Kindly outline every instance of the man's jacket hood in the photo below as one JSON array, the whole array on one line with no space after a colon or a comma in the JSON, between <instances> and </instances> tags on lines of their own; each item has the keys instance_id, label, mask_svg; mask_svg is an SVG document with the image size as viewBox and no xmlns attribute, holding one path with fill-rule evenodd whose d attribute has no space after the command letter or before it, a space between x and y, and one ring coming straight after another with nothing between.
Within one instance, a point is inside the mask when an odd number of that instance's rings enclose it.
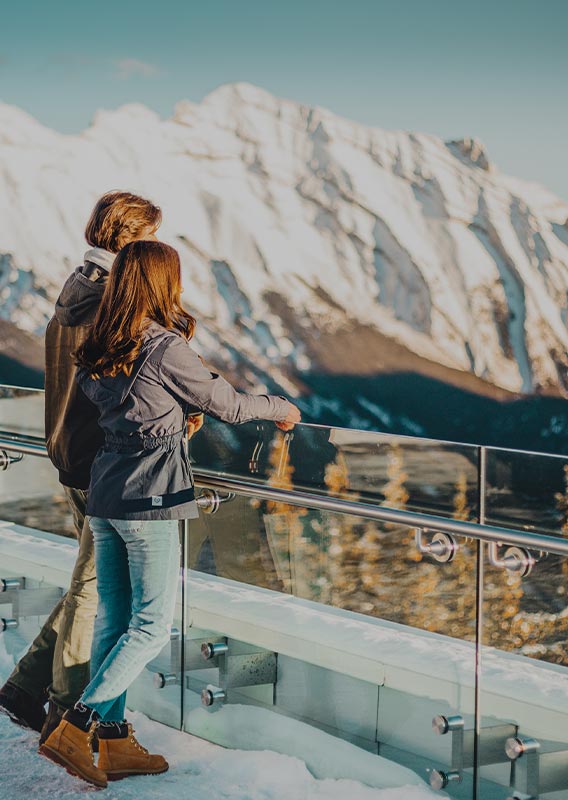
<instances>
[{"instance_id":1,"label":"man's jacket hood","mask_svg":"<svg viewBox=\"0 0 568 800\"><path fill-rule=\"evenodd\" d=\"M75 271L67 280L56 302L55 317L60 324L65 327L74 327L92 324L106 285L101 282L95 282L91 280L82 273L83 267L78 267Z\"/></svg>"}]
</instances>

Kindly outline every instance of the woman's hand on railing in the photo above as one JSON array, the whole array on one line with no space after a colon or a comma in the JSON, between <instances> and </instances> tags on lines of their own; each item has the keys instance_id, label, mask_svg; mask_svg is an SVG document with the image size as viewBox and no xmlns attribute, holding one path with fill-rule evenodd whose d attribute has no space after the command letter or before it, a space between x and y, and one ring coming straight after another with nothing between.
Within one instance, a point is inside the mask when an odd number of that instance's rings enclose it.
<instances>
[{"instance_id":1,"label":"woman's hand on railing","mask_svg":"<svg viewBox=\"0 0 568 800\"><path fill-rule=\"evenodd\" d=\"M204 413L192 415L187 418L187 434L188 440L196 433L200 430L203 425L204 421Z\"/></svg>"},{"instance_id":2,"label":"woman's hand on railing","mask_svg":"<svg viewBox=\"0 0 568 800\"><path fill-rule=\"evenodd\" d=\"M289 431L293 429L295 424L299 423L301 420L301 413L297 406L289 402L289 409L288 414L285 420L279 421L275 423L278 428L284 431Z\"/></svg>"}]
</instances>

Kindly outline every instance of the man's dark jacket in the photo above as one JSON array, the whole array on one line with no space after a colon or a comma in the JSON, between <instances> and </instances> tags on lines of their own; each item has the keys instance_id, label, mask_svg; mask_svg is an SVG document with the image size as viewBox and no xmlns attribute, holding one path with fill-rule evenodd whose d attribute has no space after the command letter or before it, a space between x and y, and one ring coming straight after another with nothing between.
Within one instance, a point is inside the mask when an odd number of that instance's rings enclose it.
<instances>
[{"instance_id":1,"label":"man's dark jacket","mask_svg":"<svg viewBox=\"0 0 568 800\"><path fill-rule=\"evenodd\" d=\"M94 281L88 276L93 267L87 262L84 267L77 268L67 280L57 301L54 315L47 326L45 354L46 359L45 382L45 427L48 455L58 470L60 482L67 487L85 490L89 487L91 465L104 437L98 423L99 412L81 390L75 380L74 352L84 340L94 320L104 290L105 280Z\"/></svg>"}]
</instances>

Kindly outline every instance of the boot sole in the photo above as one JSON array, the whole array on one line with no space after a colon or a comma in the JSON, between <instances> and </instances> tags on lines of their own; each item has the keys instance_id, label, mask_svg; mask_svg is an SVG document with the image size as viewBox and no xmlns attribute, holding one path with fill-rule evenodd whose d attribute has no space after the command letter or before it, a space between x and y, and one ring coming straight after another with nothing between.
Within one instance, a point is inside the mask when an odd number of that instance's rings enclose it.
<instances>
[{"instance_id":1,"label":"boot sole","mask_svg":"<svg viewBox=\"0 0 568 800\"><path fill-rule=\"evenodd\" d=\"M48 746L42 744L39 748L39 753L53 762L65 768L68 773L75 777L78 777L88 783L102 789L107 787L107 783L88 776L82 773L77 767L62 756L58 751L53 750Z\"/></svg>"},{"instance_id":2,"label":"boot sole","mask_svg":"<svg viewBox=\"0 0 568 800\"><path fill-rule=\"evenodd\" d=\"M106 776L108 781L115 781L124 779L130 777L140 775L153 775L162 774L169 770L169 765L165 766L167 767L158 770L152 771L124 771L120 772L116 771L105 771Z\"/></svg>"}]
</instances>

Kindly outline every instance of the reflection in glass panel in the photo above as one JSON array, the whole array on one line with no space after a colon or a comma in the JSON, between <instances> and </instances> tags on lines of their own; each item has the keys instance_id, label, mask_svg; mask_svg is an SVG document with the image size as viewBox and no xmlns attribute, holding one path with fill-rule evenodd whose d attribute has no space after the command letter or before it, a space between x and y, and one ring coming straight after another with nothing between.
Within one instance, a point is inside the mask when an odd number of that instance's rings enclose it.
<instances>
[{"instance_id":1,"label":"reflection in glass panel","mask_svg":"<svg viewBox=\"0 0 568 800\"><path fill-rule=\"evenodd\" d=\"M49 485L43 489L41 493L23 495L13 492L3 492L2 488L4 475L0 474L0 520L16 523L23 526L72 538L77 537L72 513L61 487L56 488L54 494L46 494Z\"/></svg>"},{"instance_id":2,"label":"reflection in glass panel","mask_svg":"<svg viewBox=\"0 0 568 800\"><path fill-rule=\"evenodd\" d=\"M196 468L283 488L292 488L397 508L403 508L469 519L477 519L478 449L470 446L363 431L305 425L298 425L291 433L283 434L271 422L251 423L236 427L208 419L203 429L190 443L192 460Z\"/></svg>"},{"instance_id":3,"label":"reflection in glass panel","mask_svg":"<svg viewBox=\"0 0 568 800\"><path fill-rule=\"evenodd\" d=\"M6 386L0 384L0 432L6 432L17 433L43 440L45 435L44 420L44 392L40 390Z\"/></svg>"},{"instance_id":4,"label":"reflection in glass panel","mask_svg":"<svg viewBox=\"0 0 568 800\"><path fill-rule=\"evenodd\" d=\"M293 755L296 741L305 740L304 760L316 769L317 758L304 725L325 733L358 747L349 751L352 764L361 750L385 758L370 762L373 781L393 764L426 781L428 768L451 769L451 738L432 734L431 721L434 716L462 714L471 726L474 712L476 547L463 541L453 562L441 564L418 552L412 530L352 516L292 506L238 495L221 505L219 512L189 522L187 619L192 621L186 632L185 727L192 732L234 747L263 747L262 742ZM452 797L471 797L471 760L460 783L450 787ZM288 736L274 736L285 725ZM238 731L246 719L247 734ZM285 715L285 722L275 717L274 712Z\"/></svg>"},{"instance_id":5,"label":"reflection in glass panel","mask_svg":"<svg viewBox=\"0 0 568 800\"><path fill-rule=\"evenodd\" d=\"M462 542L451 565L438 564L419 552L412 529L388 523L381 523L345 514L305 508L238 495L223 504L215 515L201 515L199 519L190 521L189 565L191 569L261 587L272 589L317 602L471 640L475 639L475 586L472 575L476 544Z\"/></svg>"},{"instance_id":6,"label":"reflection in glass panel","mask_svg":"<svg viewBox=\"0 0 568 800\"><path fill-rule=\"evenodd\" d=\"M59 484L57 472L48 459L25 454L21 461L10 466L8 470L0 472L0 519L37 529L67 536L75 536L75 532L72 514L64 494L63 487Z\"/></svg>"},{"instance_id":7,"label":"reflection in glass panel","mask_svg":"<svg viewBox=\"0 0 568 800\"><path fill-rule=\"evenodd\" d=\"M487 524L533 530L552 535L564 535L568 530L568 458L564 457L494 449L487 449L487 489L486 516Z\"/></svg>"},{"instance_id":8,"label":"reflection in glass panel","mask_svg":"<svg viewBox=\"0 0 568 800\"><path fill-rule=\"evenodd\" d=\"M506 723L513 726L502 764L489 766L480 759L481 777L508 785L508 780L521 798L528 796L556 800L568 800L568 648L568 600L566 594L567 560L553 555L536 554L539 559L528 576L488 566L485 573L484 594L483 646L481 654L481 717L482 731ZM507 545L500 548L500 556L506 555Z\"/></svg>"},{"instance_id":9,"label":"reflection in glass panel","mask_svg":"<svg viewBox=\"0 0 568 800\"><path fill-rule=\"evenodd\" d=\"M37 529L67 536L75 536L73 520L55 469L47 458L25 454L22 459L5 470L0 470L0 519ZM25 440L44 445L44 392L40 391L0 385L0 435L10 439L15 435ZM18 458L18 452L10 452L11 458Z\"/></svg>"}]
</instances>

